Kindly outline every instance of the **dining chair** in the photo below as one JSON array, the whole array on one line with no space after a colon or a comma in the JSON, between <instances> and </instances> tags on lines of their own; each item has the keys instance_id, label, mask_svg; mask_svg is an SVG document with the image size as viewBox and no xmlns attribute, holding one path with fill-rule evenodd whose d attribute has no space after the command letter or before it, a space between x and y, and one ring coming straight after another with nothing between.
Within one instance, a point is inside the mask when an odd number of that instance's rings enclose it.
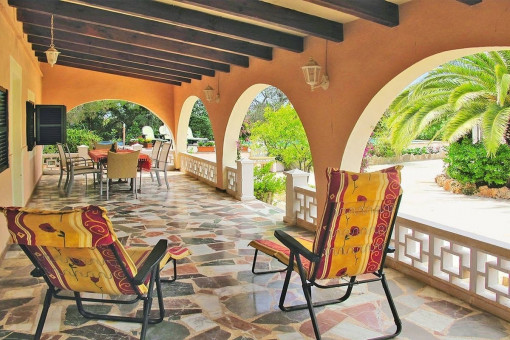
<instances>
[{"instance_id":1,"label":"dining chair","mask_svg":"<svg viewBox=\"0 0 510 340\"><path fill-rule=\"evenodd\" d=\"M107 201L109 198L109 194L110 180L115 179L132 179L132 189L136 199L137 197L137 192L136 188L137 180L138 158L139 158L140 151L126 152L118 153L109 151L107 158L107 167L106 172L107 182L106 189Z\"/></svg>"},{"instance_id":2,"label":"dining chair","mask_svg":"<svg viewBox=\"0 0 510 340\"><path fill-rule=\"evenodd\" d=\"M109 149L109 151L112 147L112 144L115 144L113 143L101 143L95 142L94 145L94 149Z\"/></svg>"},{"instance_id":3,"label":"dining chair","mask_svg":"<svg viewBox=\"0 0 510 340\"><path fill-rule=\"evenodd\" d=\"M286 271L278 308L284 311L292 311L302 309L308 309L316 339L321 339L319 327L314 311L315 307L344 302L348 299L354 286L378 281L382 284L393 318L396 329L394 333L382 336L376 339L387 339L395 337L401 332L402 324L393 300L383 271L386 254L394 251L389 245L402 193L401 186L400 165L376 172L368 173L355 173L331 168L327 168L327 193L326 206L320 223L317 227L314 238L293 237L281 230L276 230L274 234L276 240L261 239L252 241L248 244L256 249L252 267L253 274L273 273L279 271ZM306 303L300 304L284 305L291 276L294 271L298 273ZM282 270L270 270L256 271L257 263L257 255L259 251L276 259L287 267ZM319 289L346 288L339 298L312 303L312 290L314 286ZM340 279L331 281L328 279Z\"/></svg>"},{"instance_id":4,"label":"dining chair","mask_svg":"<svg viewBox=\"0 0 510 340\"><path fill-rule=\"evenodd\" d=\"M154 247L140 247L124 248L114 231L106 210L98 206L90 205L85 207L66 210L45 210L14 207L0 208L7 220L7 227L13 243L18 244L36 268L31 271L31 276L44 280L48 287L45 296L34 339L40 339L51 302L53 298L75 301L80 314L87 319L142 323L140 339L145 339L148 325L161 322L165 315L161 283L175 281L177 277L176 261L191 254L187 248L178 246L169 247L166 239L160 239ZM140 316L111 315L111 310L105 314L100 314L90 308L112 304L133 304L143 300L143 310ZM160 279L160 272L170 260L173 264L173 275L171 279ZM157 315L151 314L154 293L159 310ZM119 307L119 312L126 309Z\"/></svg>"},{"instance_id":5,"label":"dining chair","mask_svg":"<svg viewBox=\"0 0 510 340\"><path fill-rule=\"evenodd\" d=\"M79 157L72 157L67 146L61 143L57 143L57 149L59 153L60 167L60 176L58 186L60 189L64 171L66 174L66 180L64 184L64 188L67 194L69 194L72 188L74 181L74 177L78 175L85 175L86 184L87 186L87 175L92 174L94 178L94 188L96 183L96 175L100 176L100 169L94 166L94 164L89 164L85 158Z\"/></svg>"},{"instance_id":6,"label":"dining chair","mask_svg":"<svg viewBox=\"0 0 510 340\"><path fill-rule=\"evenodd\" d=\"M150 171L152 179L152 173L154 172L159 186L161 186L161 181L159 175L160 172L163 172L164 176L165 183L168 191L169 187L169 183L167 178L167 174L169 162L169 154L172 146L172 142L166 142L162 144L158 159L154 162L152 167Z\"/></svg>"}]
</instances>

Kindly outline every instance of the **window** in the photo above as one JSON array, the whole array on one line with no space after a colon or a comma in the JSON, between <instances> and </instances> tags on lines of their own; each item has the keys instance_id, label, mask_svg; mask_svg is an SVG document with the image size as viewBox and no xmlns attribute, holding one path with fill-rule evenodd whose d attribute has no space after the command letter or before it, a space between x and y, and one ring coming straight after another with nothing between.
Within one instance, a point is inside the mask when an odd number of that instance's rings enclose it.
<instances>
[{"instance_id":1,"label":"window","mask_svg":"<svg viewBox=\"0 0 510 340\"><path fill-rule=\"evenodd\" d=\"M8 91L0 86L0 173L9 167L8 160L8 142L9 144L8 135Z\"/></svg>"},{"instance_id":2,"label":"window","mask_svg":"<svg viewBox=\"0 0 510 340\"><path fill-rule=\"evenodd\" d=\"M26 139L27 147L28 151L32 151L35 146L35 131L34 110L35 108L34 103L30 102L32 101L27 101L26 104Z\"/></svg>"}]
</instances>

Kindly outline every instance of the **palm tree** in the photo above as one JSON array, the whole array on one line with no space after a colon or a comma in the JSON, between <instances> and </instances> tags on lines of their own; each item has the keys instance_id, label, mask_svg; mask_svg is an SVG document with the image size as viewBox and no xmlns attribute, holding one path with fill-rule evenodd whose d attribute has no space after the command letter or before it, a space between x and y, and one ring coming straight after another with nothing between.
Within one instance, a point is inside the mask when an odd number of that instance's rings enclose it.
<instances>
[{"instance_id":1,"label":"palm tree","mask_svg":"<svg viewBox=\"0 0 510 340\"><path fill-rule=\"evenodd\" d=\"M427 127L440 120L446 120L445 124L436 135L442 134L442 139L452 143L471 131L474 126L480 125L482 132L482 139L489 156L493 156L500 145L506 143L506 133L510 116L510 51L499 51L495 52L486 52L464 57L445 64L433 70L422 79L410 86L397 97L390 107L388 123L390 128L392 146L398 154Z\"/></svg>"}]
</instances>

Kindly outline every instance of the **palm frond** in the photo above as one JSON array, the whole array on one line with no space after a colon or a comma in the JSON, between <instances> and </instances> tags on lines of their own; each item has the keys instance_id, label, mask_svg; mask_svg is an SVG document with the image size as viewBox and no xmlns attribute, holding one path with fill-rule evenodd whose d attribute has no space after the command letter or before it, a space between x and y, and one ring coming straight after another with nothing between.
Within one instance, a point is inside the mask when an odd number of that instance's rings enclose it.
<instances>
[{"instance_id":1,"label":"palm frond","mask_svg":"<svg viewBox=\"0 0 510 340\"><path fill-rule=\"evenodd\" d=\"M510 113L510 107L506 107L502 108L494 104L489 107L487 111L484 115L482 119L482 132L484 136L483 141L489 155L492 156L495 154L498 148L503 142L504 135L506 131L507 127L509 123Z\"/></svg>"}]
</instances>

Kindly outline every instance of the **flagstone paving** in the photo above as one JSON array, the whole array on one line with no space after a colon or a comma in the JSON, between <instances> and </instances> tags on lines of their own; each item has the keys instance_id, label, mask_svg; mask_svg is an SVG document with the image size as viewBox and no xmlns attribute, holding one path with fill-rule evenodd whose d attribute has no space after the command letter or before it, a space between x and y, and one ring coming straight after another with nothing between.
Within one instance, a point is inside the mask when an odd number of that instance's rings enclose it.
<instances>
[{"instance_id":1,"label":"flagstone paving","mask_svg":"<svg viewBox=\"0 0 510 340\"><path fill-rule=\"evenodd\" d=\"M131 193L119 191L121 185L116 183L108 202L91 186L85 188L84 181L77 180L70 197L66 197L56 187L58 176L43 176L28 206L43 208L59 208L96 204L105 206L116 230L122 235L127 235L126 246L154 245L160 238L167 238L171 245L185 245L193 252L192 256L178 262L178 281L163 285L165 316L163 323L149 326L147 339L308 339L314 335L307 311L281 312L277 306L283 282L283 273L252 275L251 268L254 252L248 245L250 240L263 237L271 237L275 229L284 228L291 233L306 235L308 231L284 225L282 221L284 211L257 201L242 202L235 200L226 194L178 172L172 172L169 177L170 190L158 186L147 177L143 178L143 191L136 200ZM403 323L403 332L397 339L510 339L510 327L508 323L393 270L387 270L390 287ZM36 327L46 287L42 280L30 277L32 265L16 245L10 245L0 265L0 339L31 339ZM317 315L323 339L364 339L392 332L393 326L390 312L380 283L355 288L352 298L342 304L317 308ZM139 324L87 320L80 316L73 302L54 300L47 319L42 340L104 339L109 340L138 339L140 328ZM98 311L103 312L137 314L142 306L117 306L93 306ZM304 302L298 277L294 276L289 287L288 303ZM313 290L313 296L317 299L332 297L332 291L322 292ZM278 267L277 263L262 258L260 269ZM162 276L171 275L172 271L170 267L162 271Z\"/></svg>"}]
</instances>

